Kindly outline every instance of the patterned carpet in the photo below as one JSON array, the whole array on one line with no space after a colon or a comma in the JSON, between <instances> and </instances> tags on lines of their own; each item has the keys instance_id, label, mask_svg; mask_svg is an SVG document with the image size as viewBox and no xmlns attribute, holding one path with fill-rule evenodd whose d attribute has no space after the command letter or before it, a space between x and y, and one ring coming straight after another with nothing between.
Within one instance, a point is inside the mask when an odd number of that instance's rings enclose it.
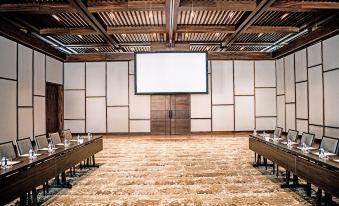
<instances>
[{"instance_id":1,"label":"patterned carpet","mask_svg":"<svg viewBox=\"0 0 339 206\"><path fill-rule=\"evenodd\" d=\"M202 135L185 137L181 136L162 137L154 136L104 138L104 150L96 155L96 161L100 164L99 168L78 172L78 177L71 180L74 188L51 191L49 195L43 197L39 196L39 200L44 205L178 205L314 205L316 200L314 190L311 198L306 198L304 190L300 189L293 191L289 189L281 189L282 177L277 178L263 168L255 168L250 165L254 159L254 153L248 149L248 139L247 135L234 136L218 135L213 136Z\"/></svg>"}]
</instances>

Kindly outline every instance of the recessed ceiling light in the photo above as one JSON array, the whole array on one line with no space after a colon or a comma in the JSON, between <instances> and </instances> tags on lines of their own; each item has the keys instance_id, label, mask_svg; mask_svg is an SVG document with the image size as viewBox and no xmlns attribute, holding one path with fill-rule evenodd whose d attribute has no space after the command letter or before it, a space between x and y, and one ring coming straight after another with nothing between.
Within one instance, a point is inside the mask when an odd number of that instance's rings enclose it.
<instances>
[{"instance_id":1,"label":"recessed ceiling light","mask_svg":"<svg viewBox=\"0 0 339 206\"><path fill-rule=\"evenodd\" d=\"M207 45L206 50L209 50L211 48L208 46Z\"/></svg>"},{"instance_id":2,"label":"recessed ceiling light","mask_svg":"<svg viewBox=\"0 0 339 206\"><path fill-rule=\"evenodd\" d=\"M234 13L233 11L229 13L228 17L231 18L233 17Z\"/></svg>"},{"instance_id":3,"label":"recessed ceiling light","mask_svg":"<svg viewBox=\"0 0 339 206\"><path fill-rule=\"evenodd\" d=\"M132 46L131 51L134 51L134 48Z\"/></svg>"},{"instance_id":4,"label":"recessed ceiling light","mask_svg":"<svg viewBox=\"0 0 339 206\"><path fill-rule=\"evenodd\" d=\"M286 13L281 16L281 20L282 20L288 16L289 14L290 13Z\"/></svg>"},{"instance_id":5,"label":"recessed ceiling light","mask_svg":"<svg viewBox=\"0 0 339 206\"><path fill-rule=\"evenodd\" d=\"M244 50L244 47L241 47L240 50Z\"/></svg>"},{"instance_id":6,"label":"recessed ceiling light","mask_svg":"<svg viewBox=\"0 0 339 206\"><path fill-rule=\"evenodd\" d=\"M149 11L149 18L152 18L153 16L153 15L152 11Z\"/></svg>"},{"instance_id":7,"label":"recessed ceiling light","mask_svg":"<svg viewBox=\"0 0 339 206\"><path fill-rule=\"evenodd\" d=\"M122 37L125 38L126 36L126 34L122 34Z\"/></svg>"},{"instance_id":8,"label":"recessed ceiling light","mask_svg":"<svg viewBox=\"0 0 339 206\"><path fill-rule=\"evenodd\" d=\"M109 12L109 16L112 20L113 18L114 20L115 16L112 11L110 14Z\"/></svg>"},{"instance_id":9,"label":"recessed ceiling light","mask_svg":"<svg viewBox=\"0 0 339 206\"><path fill-rule=\"evenodd\" d=\"M193 11L191 11L191 15L190 13L191 17L193 17L195 16L195 12Z\"/></svg>"},{"instance_id":10,"label":"recessed ceiling light","mask_svg":"<svg viewBox=\"0 0 339 206\"><path fill-rule=\"evenodd\" d=\"M153 33L153 37L156 37L158 35L155 33Z\"/></svg>"},{"instance_id":11,"label":"recessed ceiling light","mask_svg":"<svg viewBox=\"0 0 339 206\"><path fill-rule=\"evenodd\" d=\"M258 37L260 37L264 34L262 33L260 33L259 32Z\"/></svg>"},{"instance_id":12,"label":"recessed ceiling light","mask_svg":"<svg viewBox=\"0 0 339 206\"><path fill-rule=\"evenodd\" d=\"M83 36L81 35L76 35L80 38L83 39Z\"/></svg>"},{"instance_id":13,"label":"recessed ceiling light","mask_svg":"<svg viewBox=\"0 0 339 206\"><path fill-rule=\"evenodd\" d=\"M218 37L220 36L220 33L215 33L215 36Z\"/></svg>"},{"instance_id":14,"label":"recessed ceiling light","mask_svg":"<svg viewBox=\"0 0 339 206\"><path fill-rule=\"evenodd\" d=\"M98 52L100 50L97 48L94 49Z\"/></svg>"},{"instance_id":15,"label":"recessed ceiling light","mask_svg":"<svg viewBox=\"0 0 339 206\"><path fill-rule=\"evenodd\" d=\"M60 18L55 14L53 14L52 17L58 21L60 21Z\"/></svg>"},{"instance_id":16,"label":"recessed ceiling light","mask_svg":"<svg viewBox=\"0 0 339 206\"><path fill-rule=\"evenodd\" d=\"M185 33L185 37L187 38L189 34L187 33Z\"/></svg>"}]
</instances>

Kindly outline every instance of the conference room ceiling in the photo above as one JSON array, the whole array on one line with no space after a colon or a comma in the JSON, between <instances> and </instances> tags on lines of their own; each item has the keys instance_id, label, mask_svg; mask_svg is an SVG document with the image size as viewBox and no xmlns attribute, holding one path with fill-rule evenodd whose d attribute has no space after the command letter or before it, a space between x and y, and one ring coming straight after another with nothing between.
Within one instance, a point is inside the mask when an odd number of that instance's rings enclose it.
<instances>
[{"instance_id":1,"label":"conference room ceiling","mask_svg":"<svg viewBox=\"0 0 339 206\"><path fill-rule=\"evenodd\" d=\"M202 51L271 52L276 52L278 56L293 44L297 44L299 40L304 43L319 28L326 27L329 22L338 27L339 0L263 0L259 1L247 0L100 0L2 0L0 4L0 16L3 21L16 26L23 32L41 40L65 54L130 52L139 51L151 51L152 44L163 44L173 46L177 44L188 44L191 51ZM319 36L325 35L326 29Z\"/></svg>"}]
</instances>

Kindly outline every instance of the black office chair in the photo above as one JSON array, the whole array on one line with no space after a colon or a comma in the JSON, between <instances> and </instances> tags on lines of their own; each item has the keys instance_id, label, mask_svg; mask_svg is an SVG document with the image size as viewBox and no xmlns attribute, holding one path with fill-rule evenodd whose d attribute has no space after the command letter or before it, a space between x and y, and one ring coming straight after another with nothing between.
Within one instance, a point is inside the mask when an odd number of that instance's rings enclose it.
<instances>
[{"instance_id":1,"label":"black office chair","mask_svg":"<svg viewBox=\"0 0 339 206\"><path fill-rule=\"evenodd\" d=\"M48 148L48 140L46 135L38 135L40 136L36 136L35 135L34 140L38 149L41 149Z\"/></svg>"},{"instance_id":2,"label":"black office chair","mask_svg":"<svg viewBox=\"0 0 339 206\"><path fill-rule=\"evenodd\" d=\"M13 141L9 141L9 142L0 143L0 155L4 156L9 159L14 159L18 156L17 155L14 144L13 145Z\"/></svg>"},{"instance_id":3,"label":"black office chair","mask_svg":"<svg viewBox=\"0 0 339 206\"><path fill-rule=\"evenodd\" d=\"M49 133L50 140L51 140L54 146L58 144L61 144L62 142L60 136L58 132L54 132L56 133Z\"/></svg>"},{"instance_id":4,"label":"black office chair","mask_svg":"<svg viewBox=\"0 0 339 206\"><path fill-rule=\"evenodd\" d=\"M322 137L321 143L319 148L323 148L326 152L328 152L336 154L338 146L339 140L339 139L330 137L324 137L326 136Z\"/></svg>"},{"instance_id":5,"label":"black office chair","mask_svg":"<svg viewBox=\"0 0 339 206\"><path fill-rule=\"evenodd\" d=\"M23 139L17 140L16 139L16 143L19 155L21 155L28 154L30 149L33 149L32 143L30 137L28 137Z\"/></svg>"},{"instance_id":6,"label":"black office chair","mask_svg":"<svg viewBox=\"0 0 339 206\"><path fill-rule=\"evenodd\" d=\"M279 138L280 138L282 134L283 128L279 127L276 127L274 131L274 135L278 137Z\"/></svg>"},{"instance_id":7,"label":"black office chair","mask_svg":"<svg viewBox=\"0 0 339 206\"><path fill-rule=\"evenodd\" d=\"M302 146L303 143L305 143L307 147L311 147L313 145L315 137L315 134L307 133L303 132L302 135L301 140L299 146Z\"/></svg>"},{"instance_id":8,"label":"black office chair","mask_svg":"<svg viewBox=\"0 0 339 206\"><path fill-rule=\"evenodd\" d=\"M287 136L287 140L288 139L293 142L296 142L298 137L299 132L295 130L289 129Z\"/></svg>"}]
</instances>

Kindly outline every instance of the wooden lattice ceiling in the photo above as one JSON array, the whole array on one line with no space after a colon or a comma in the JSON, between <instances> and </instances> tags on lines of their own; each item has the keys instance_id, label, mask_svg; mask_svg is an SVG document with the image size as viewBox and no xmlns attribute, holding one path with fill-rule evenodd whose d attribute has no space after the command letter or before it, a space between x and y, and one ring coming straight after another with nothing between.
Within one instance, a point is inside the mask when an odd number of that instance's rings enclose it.
<instances>
[{"instance_id":1,"label":"wooden lattice ceiling","mask_svg":"<svg viewBox=\"0 0 339 206\"><path fill-rule=\"evenodd\" d=\"M130 52L139 51L150 51L152 44L165 44L169 46L184 43L189 44L192 51L214 51L224 52L228 51L243 52L275 52L277 56L288 51L299 40L305 44L310 37L317 39L337 31L339 26L338 16L339 12L339 0L264 0L258 1L248 0L128 0L3 0L0 3L0 12L1 22L11 25L1 30L5 30L13 26L18 28L27 35L31 35L46 43L65 54Z\"/></svg>"}]
</instances>

